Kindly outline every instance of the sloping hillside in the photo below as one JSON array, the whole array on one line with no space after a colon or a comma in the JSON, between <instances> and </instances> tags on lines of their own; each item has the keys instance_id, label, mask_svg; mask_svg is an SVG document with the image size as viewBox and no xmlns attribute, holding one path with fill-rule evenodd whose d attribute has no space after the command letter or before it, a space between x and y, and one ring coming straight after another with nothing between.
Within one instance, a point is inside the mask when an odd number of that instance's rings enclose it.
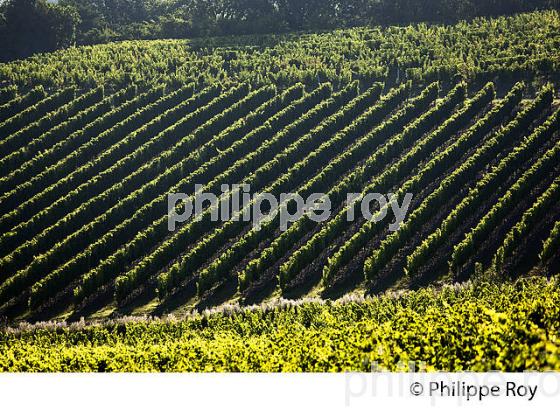
<instances>
[{"instance_id":1,"label":"sloping hillside","mask_svg":"<svg viewBox=\"0 0 560 410\"><path fill-rule=\"evenodd\" d=\"M270 298L316 296L335 298L349 292L373 292L468 280L474 274L510 278L534 272L554 274L558 264L560 149L558 94L560 22L557 12L543 12L446 26L362 28L307 35L224 38L200 41L127 42L64 50L0 66L0 315L12 319L103 317L113 314L163 313L219 305L225 302L257 303ZM168 194L181 192L193 196L198 183L208 192L230 199L222 185L249 184L253 192L329 195L332 217L321 223L304 216L281 231L277 215L255 230L249 220L212 221L210 207L172 232L168 228ZM378 221L359 216L348 222L349 207L359 215L359 203L346 203L347 193L376 193L391 193L399 204L412 194L406 218L395 232L391 218ZM370 211L384 214L392 206L388 203Z\"/></svg>"}]
</instances>

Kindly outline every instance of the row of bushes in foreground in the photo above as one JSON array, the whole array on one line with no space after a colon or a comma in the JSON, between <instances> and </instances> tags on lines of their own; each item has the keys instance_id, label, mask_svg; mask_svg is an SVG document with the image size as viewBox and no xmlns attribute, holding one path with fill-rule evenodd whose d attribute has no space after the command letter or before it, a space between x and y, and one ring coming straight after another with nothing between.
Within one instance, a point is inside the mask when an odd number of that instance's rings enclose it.
<instances>
[{"instance_id":1,"label":"row of bushes in foreground","mask_svg":"<svg viewBox=\"0 0 560 410\"><path fill-rule=\"evenodd\" d=\"M532 278L504 284L480 283L445 287L439 290L428 288L398 296L390 294L375 298L348 297L340 302L299 301L295 302L281 301L275 304L254 309L233 307L191 316L187 319L111 321L101 325L34 325L0 331L0 371L330 371L369 370L374 362L383 368L397 370L399 362L413 361L428 370L473 371L505 370L510 371L560 369L560 342L559 333L560 295L557 279Z\"/></svg>"}]
</instances>

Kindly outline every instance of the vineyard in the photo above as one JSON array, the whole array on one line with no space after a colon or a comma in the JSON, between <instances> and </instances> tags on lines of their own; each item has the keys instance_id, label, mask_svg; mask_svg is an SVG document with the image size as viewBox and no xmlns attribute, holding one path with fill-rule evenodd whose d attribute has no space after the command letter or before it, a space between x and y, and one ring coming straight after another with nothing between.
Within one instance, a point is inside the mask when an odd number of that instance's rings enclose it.
<instances>
[{"instance_id":1,"label":"vineyard","mask_svg":"<svg viewBox=\"0 0 560 410\"><path fill-rule=\"evenodd\" d=\"M422 24L408 27L358 28L319 33L184 40L132 41L68 49L0 65L0 318L10 325L18 321L106 319L127 315L179 314L234 303L246 305L305 298L336 299L484 279L496 283L530 275L554 276L560 272L560 19L557 12L547 11L442 26ZM345 332L357 332L353 343L361 346L361 355L374 349L361 340L369 332L390 349L400 335L382 336L385 326L401 327L413 311L412 327L426 328L437 339L437 327L474 326L475 310L491 325L507 327L501 318L518 315L538 328L540 342L558 348L558 339L546 340L557 328L558 284L544 281L530 282L522 293L512 296L519 285L489 285L483 288L451 288L440 294L431 289L408 293L404 300L387 297L340 305L304 303L301 310L281 309L278 318L251 311L237 314L232 322L222 315L179 323L124 323L103 327L80 327L76 334L52 333L42 328L0 332L0 370L100 370L112 358L116 370L130 368L131 357L118 349L139 334L147 346L156 338L162 342L146 352L145 370L193 370L171 360L172 351L226 349L210 342L216 332L235 332L234 346L243 342L244 332L236 326L249 316L266 329L295 320L271 335L250 334L257 357L249 360L247 351L232 351L225 362L239 355L227 370L321 370L362 369L355 349L331 362L310 364L301 358L302 352L261 363L260 355L267 355L266 336L278 343L292 334L305 341L315 337L307 318L325 328L325 358ZM319 223L306 216L280 230L278 216L267 219L258 230L245 220L214 221L210 206L172 232L168 228L168 194L181 193L194 197L196 184L225 200L233 194L223 191L223 184L249 184L253 191L271 193L328 194L333 212L328 220ZM360 202L371 193L389 193L398 203L411 194L408 213L402 224L385 217L391 204L370 207L373 219L359 213ZM474 356L454 361L435 350L428 366L440 369L477 368ZM511 344L506 369L521 369L517 361L534 354ZM198 369L222 369L220 354L191 365ZM48 350L48 360L32 350L35 339ZM433 310L448 300L449 318ZM530 368L559 367L557 361L531 364ZM341 331L331 323L340 313ZM85 344L73 348L63 337ZM84 358L84 362L68 360L70 353ZM95 359L85 360L87 350L95 351ZM375 314L383 318L374 323L365 320ZM539 310L544 305L554 307L555 313ZM55 353L57 343L66 344L63 351ZM534 310L545 316L535 323ZM347 201L347 193L356 193L355 201ZM387 367L397 363L382 357ZM127 328L121 342L120 326ZM495 301L501 310L490 310Z\"/></svg>"},{"instance_id":2,"label":"vineyard","mask_svg":"<svg viewBox=\"0 0 560 410\"><path fill-rule=\"evenodd\" d=\"M68 326L48 323L7 328L0 336L0 371L55 372L120 372L124 371L147 372L214 372L218 371L241 372L327 372L384 370L405 371L413 365L417 371L447 370L452 371L503 371L560 370L560 364L558 316L560 312L559 283L539 278L512 284L494 285L487 283L465 286L447 286L439 290L428 288L402 295L387 295L377 298L347 297L335 303L323 303L317 300L285 301L268 304L258 309L243 309L238 306L227 306L221 309L190 316L182 321L172 317L162 320L150 320L146 318L124 318L91 325L80 322Z\"/></svg>"}]
</instances>

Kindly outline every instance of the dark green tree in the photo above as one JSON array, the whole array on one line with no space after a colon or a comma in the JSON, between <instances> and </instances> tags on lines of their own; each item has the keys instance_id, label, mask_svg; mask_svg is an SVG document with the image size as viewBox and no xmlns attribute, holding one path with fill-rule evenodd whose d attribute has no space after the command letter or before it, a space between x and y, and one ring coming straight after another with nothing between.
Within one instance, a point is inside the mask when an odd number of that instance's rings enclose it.
<instances>
[{"instance_id":1,"label":"dark green tree","mask_svg":"<svg viewBox=\"0 0 560 410\"><path fill-rule=\"evenodd\" d=\"M7 0L1 7L3 19L0 23L0 42L3 46L0 50L0 59L6 61L23 58L38 52L46 52L69 46L75 42L77 25L80 17L75 8L65 5L51 4L43 0Z\"/></svg>"}]
</instances>

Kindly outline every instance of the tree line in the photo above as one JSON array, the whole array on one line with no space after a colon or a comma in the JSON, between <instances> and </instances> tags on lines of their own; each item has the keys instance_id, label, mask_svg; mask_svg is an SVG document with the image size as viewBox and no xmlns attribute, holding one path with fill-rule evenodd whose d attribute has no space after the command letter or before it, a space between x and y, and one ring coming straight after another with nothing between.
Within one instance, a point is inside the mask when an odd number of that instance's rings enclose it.
<instances>
[{"instance_id":1,"label":"tree line","mask_svg":"<svg viewBox=\"0 0 560 410\"><path fill-rule=\"evenodd\" d=\"M86 45L129 39L190 38L209 36L240 35L328 29L368 25L405 24L424 21L447 23L479 16L494 16L550 8L560 8L560 0L0 0L0 41L3 46L0 50L0 61L8 61L77 44Z\"/></svg>"}]
</instances>

